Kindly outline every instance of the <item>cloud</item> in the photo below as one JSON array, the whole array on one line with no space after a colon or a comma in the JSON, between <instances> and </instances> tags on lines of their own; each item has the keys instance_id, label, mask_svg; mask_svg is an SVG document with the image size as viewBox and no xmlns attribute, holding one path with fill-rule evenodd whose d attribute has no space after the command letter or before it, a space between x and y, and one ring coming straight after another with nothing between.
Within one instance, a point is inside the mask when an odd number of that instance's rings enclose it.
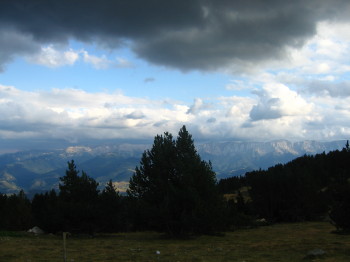
<instances>
[{"instance_id":1,"label":"cloud","mask_svg":"<svg viewBox=\"0 0 350 262\"><path fill-rule=\"evenodd\" d=\"M191 114L195 115L200 113L202 111L210 108L211 106L211 104L203 102L203 100L199 98L196 98L193 105L188 109L187 114Z\"/></svg>"},{"instance_id":2,"label":"cloud","mask_svg":"<svg viewBox=\"0 0 350 262\"><path fill-rule=\"evenodd\" d=\"M304 115L310 112L312 108L312 105L307 103L303 98L294 91L290 90L286 85L278 84L270 84L266 85L260 90L254 92L259 98L258 104L254 106L250 112L250 117L252 121L266 120L271 119L277 119L285 116L289 116Z\"/></svg>"},{"instance_id":3,"label":"cloud","mask_svg":"<svg viewBox=\"0 0 350 262\"><path fill-rule=\"evenodd\" d=\"M320 78L322 78L328 75L335 77L340 77L342 74L350 72L349 62L347 57L350 52L350 37L344 32L344 23L335 21L326 21L317 23L315 35L307 41L303 47L298 50L294 49L289 51L289 65L287 62L282 66L286 69L292 70L291 74L300 75L305 78L310 76ZM350 24L346 23L347 27Z\"/></svg>"},{"instance_id":4,"label":"cloud","mask_svg":"<svg viewBox=\"0 0 350 262\"><path fill-rule=\"evenodd\" d=\"M16 31L9 28L3 27L0 26L0 72L4 70L4 66L11 61L17 56L23 55L31 53L35 53L40 51L40 44L39 44L33 40L33 36L30 34L25 34Z\"/></svg>"},{"instance_id":5,"label":"cloud","mask_svg":"<svg viewBox=\"0 0 350 262\"><path fill-rule=\"evenodd\" d=\"M146 83L150 83L155 81L155 78L151 77L147 77L149 78L145 78L144 81Z\"/></svg>"},{"instance_id":6,"label":"cloud","mask_svg":"<svg viewBox=\"0 0 350 262\"><path fill-rule=\"evenodd\" d=\"M344 98L345 99L350 96L350 81L335 82L331 81L311 81L308 85L306 91L313 94L320 96L327 96Z\"/></svg>"},{"instance_id":7,"label":"cloud","mask_svg":"<svg viewBox=\"0 0 350 262\"><path fill-rule=\"evenodd\" d=\"M185 124L196 140L205 139L243 140L248 139L254 140L289 139L347 139L350 135L350 106L347 100L342 97L320 96L303 96L278 82L270 85L264 85L255 97L245 97L235 96L206 99L196 99L193 105L187 105L181 101L165 103L161 100L154 100L129 97L119 93L94 93L76 89L53 89L49 91L22 91L14 87L0 85L0 137L0 141L14 141L19 148L29 144L37 146L39 142L47 145L53 141L71 143L96 142L108 139L151 139L157 134L161 134L166 131L176 134L181 126ZM36 145L33 141L39 141Z\"/></svg>"},{"instance_id":8,"label":"cloud","mask_svg":"<svg viewBox=\"0 0 350 262\"><path fill-rule=\"evenodd\" d=\"M92 55L88 54L88 52L87 51L83 51L83 58L85 63L91 64L94 68L99 69L106 69L110 67L112 63L106 56L99 57Z\"/></svg>"},{"instance_id":9,"label":"cloud","mask_svg":"<svg viewBox=\"0 0 350 262\"><path fill-rule=\"evenodd\" d=\"M214 118L209 118L207 121L207 123L215 123L216 122L216 118L212 117Z\"/></svg>"},{"instance_id":10,"label":"cloud","mask_svg":"<svg viewBox=\"0 0 350 262\"><path fill-rule=\"evenodd\" d=\"M162 102L129 97L120 94L94 93L88 93L84 91L75 89L53 89L50 91L30 92L17 90L15 87L0 86L0 111L3 112L0 117L0 139L7 139L39 138L44 139L62 139L72 141L78 141L82 139L135 138L153 137L157 133L152 126L156 119L171 119L174 121L180 121L186 114L186 108L174 105L172 109L165 109L161 107ZM149 128L145 129L139 127L149 125Z\"/></svg>"},{"instance_id":11,"label":"cloud","mask_svg":"<svg viewBox=\"0 0 350 262\"><path fill-rule=\"evenodd\" d=\"M282 115L281 109L280 111L281 102L280 98L264 98L260 103L253 107L253 108L250 113L250 116L253 121L256 121L264 119L273 119L280 118Z\"/></svg>"},{"instance_id":12,"label":"cloud","mask_svg":"<svg viewBox=\"0 0 350 262\"><path fill-rule=\"evenodd\" d=\"M133 64L129 61L123 58L118 57L117 59L116 57L116 62L113 63L113 67L120 68L128 68L133 67Z\"/></svg>"},{"instance_id":13,"label":"cloud","mask_svg":"<svg viewBox=\"0 0 350 262\"><path fill-rule=\"evenodd\" d=\"M195 69L206 70L228 69L235 71L250 70L269 61L279 61L287 58L291 49L300 48L315 35L319 23L325 21L339 21L344 22L348 19L349 3L344 0L304 1L298 0L291 3L272 0L264 1L216 1L212 0L186 1L114 1L102 0L97 2L90 0L44 2L16 0L12 1L0 1L0 27L10 30L11 37L20 38L16 45L13 41L0 41L1 52L0 65L4 65L17 55L29 54L40 46L51 44L66 43L71 39L84 42L96 43L107 48L118 48L126 44L140 57L152 63L186 71ZM99 67L104 67L106 64L102 56L101 61L90 62ZM30 40L25 44L24 39ZM120 66L124 63L119 61Z\"/></svg>"},{"instance_id":14,"label":"cloud","mask_svg":"<svg viewBox=\"0 0 350 262\"><path fill-rule=\"evenodd\" d=\"M140 111L135 111L131 113L126 115L125 117L128 119L141 119L145 118L145 115Z\"/></svg>"},{"instance_id":15,"label":"cloud","mask_svg":"<svg viewBox=\"0 0 350 262\"><path fill-rule=\"evenodd\" d=\"M104 55L100 56L100 57L93 55L89 54L86 50L82 51L83 55L83 59L85 63L90 64L96 69L102 69L117 68L121 68L132 67L132 63L127 60L122 58L116 58L115 62L109 59Z\"/></svg>"},{"instance_id":16,"label":"cloud","mask_svg":"<svg viewBox=\"0 0 350 262\"><path fill-rule=\"evenodd\" d=\"M64 51L58 50L56 49L51 45L44 47L41 48L40 52L37 53L32 55L27 55L27 59L29 62L54 68L63 66L68 65L73 65L79 58L79 52L75 51L71 49Z\"/></svg>"}]
</instances>

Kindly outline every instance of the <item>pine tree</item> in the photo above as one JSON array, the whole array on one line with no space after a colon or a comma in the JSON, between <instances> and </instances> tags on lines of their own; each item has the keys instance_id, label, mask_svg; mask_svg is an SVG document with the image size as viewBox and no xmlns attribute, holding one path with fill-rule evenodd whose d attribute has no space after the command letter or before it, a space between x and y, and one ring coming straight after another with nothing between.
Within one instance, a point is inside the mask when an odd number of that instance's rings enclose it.
<instances>
[{"instance_id":1,"label":"pine tree","mask_svg":"<svg viewBox=\"0 0 350 262\"><path fill-rule=\"evenodd\" d=\"M79 176L79 172L76 168L76 166L73 159L71 162L68 162L68 168L65 176L60 178L61 183L59 185L59 198L61 210L63 217L63 230L72 231L93 233L95 229L98 217L97 212L97 204L99 190L98 189L98 184L94 179L90 177L83 171L81 176Z\"/></svg>"},{"instance_id":2,"label":"pine tree","mask_svg":"<svg viewBox=\"0 0 350 262\"><path fill-rule=\"evenodd\" d=\"M122 209L122 202L121 197L113 184L112 180L110 180L104 189L101 193L99 197L99 211L100 215L99 222L100 229L105 232L117 232L122 230L123 228L122 215L124 215Z\"/></svg>"},{"instance_id":3,"label":"pine tree","mask_svg":"<svg viewBox=\"0 0 350 262\"><path fill-rule=\"evenodd\" d=\"M79 199L80 198L78 193L79 189L79 175L78 177L79 172L76 168L76 166L73 159L71 162L68 162L68 168L65 173L65 176L59 178L62 183L59 184L60 196L61 199L67 201L75 201Z\"/></svg>"},{"instance_id":4,"label":"pine tree","mask_svg":"<svg viewBox=\"0 0 350 262\"><path fill-rule=\"evenodd\" d=\"M350 152L350 148L349 141L348 139L345 147L345 150L348 152Z\"/></svg>"},{"instance_id":5,"label":"pine tree","mask_svg":"<svg viewBox=\"0 0 350 262\"><path fill-rule=\"evenodd\" d=\"M184 126L180 129L176 142L170 133L165 132L163 136L156 135L152 149L144 152L140 162L140 167L136 167L135 173L130 180L128 195L133 198L137 199L143 203L144 210L144 214L151 228L166 232L172 235L179 235L195 233L208 233L216 230L218 223L218 209L221 205L219 195L216 189L216 179L210 162L202 161L195 148L193 139Z\"/></svg>"}]
</instances>

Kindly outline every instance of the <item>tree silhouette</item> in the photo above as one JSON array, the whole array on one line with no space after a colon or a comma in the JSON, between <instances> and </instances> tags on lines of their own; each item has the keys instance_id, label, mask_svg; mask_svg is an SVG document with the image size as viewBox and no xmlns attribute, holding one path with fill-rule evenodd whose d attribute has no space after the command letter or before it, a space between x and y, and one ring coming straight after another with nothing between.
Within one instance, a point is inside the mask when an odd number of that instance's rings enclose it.
<instances>
[{"instance_id":1,"label":"tree silhouette","mask_svg":"<svg viewBox=\"0 0 350 262\"><path fill-rule=\"evenodd\" d=\"M33 225L32 224L31 203L22 189L18 194L13 194L9 196L4 195L0 194L0 209L1 213L0 217L0 229L13 230L26 230Z\"/></svg>"},{"instance_id":2,"label":"tree silhouette","mask_svg":"<svg viewBox=\"0 0 350 262\"><path fill-rule=\"evenodd\" d=\"M99 196L99 212L100 216L99 221L100 230L106 232L117 232L123 230L123 216L126 216L123 212L122 203L122 199L118 192L114 186L112 180L110 180Z\"/></svg>"},{"instance_id":3,"label":"tree silhouette","mask_svg":"<svg viewBox=\"0 0 350 262\"><path fill-rule=\"evenodd\" d=\"M201 160L201 159L195 148L193 139L184 126L180 130L177 138L175 141L172 135L166 132L162 135L156 136L151 150L146 150L143 154L140 163L140 167L136 167L135 173L130 180L128 195L133 198L143 203L144 214L150 228L166 232L171 235L181 235L195 233L205 233L214 231L218 227L219 210L221 201L216 187L216 179L211 164Z\"/></svg>"},{"instance_id":4,"label":"tree silhouette","mask_svg":"<svg viewBox=\"0 0 350 262\"><path fill-rule=\"evenodd\" d=\"M42 228L45 232L49 232L53 233L57 232L61 230L62 222L62 218L60 212L59 213L58 197L55 190L52 190L43 194L35 194L32 203L32 212L34 220L34 224Z\"/></svg>"},{"instance_id":5,"label":"tree silhouette","mask_svg":"<svg viewBox=\"0 0 350 262\"><path fill-rule=\"evenodd\" d=\"M60 178L59 191L60 189L59 195L60 205L63 217L63 229L67 231L87 232L91 234L95 231L98 218L97 210L98 208L98 184L94 179L90 177L83 171L81 176L77 175L79 174L73 159L71 162L68 162L68 168L65 176Z\"/></svg>"}]
</instances>

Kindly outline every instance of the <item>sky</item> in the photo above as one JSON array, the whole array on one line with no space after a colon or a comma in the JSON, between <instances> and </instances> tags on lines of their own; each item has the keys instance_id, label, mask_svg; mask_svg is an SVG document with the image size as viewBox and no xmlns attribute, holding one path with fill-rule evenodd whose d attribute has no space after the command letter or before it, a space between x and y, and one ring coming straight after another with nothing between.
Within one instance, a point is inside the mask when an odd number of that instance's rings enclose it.
<instances>
[{"instance_id":1,"label":"sky","mask_svg":"<svg viewBox=\"0 0 350 262\"><path fill-rule=\"evenodd\" d=\"M186 126L195 139L203 140L266 141L285 139L296 141L305 140L331 140L350 139L350 8L348 0L311 0L307 1L247 0L243 1L215 0L131 0L125 1L93 0L1 0L0 7L0 152L30 148L55 146L64 144L101 143L105 141L152 139L156 135L167 131L176 135L182 125Z\"/></svg>"}]
</instances>

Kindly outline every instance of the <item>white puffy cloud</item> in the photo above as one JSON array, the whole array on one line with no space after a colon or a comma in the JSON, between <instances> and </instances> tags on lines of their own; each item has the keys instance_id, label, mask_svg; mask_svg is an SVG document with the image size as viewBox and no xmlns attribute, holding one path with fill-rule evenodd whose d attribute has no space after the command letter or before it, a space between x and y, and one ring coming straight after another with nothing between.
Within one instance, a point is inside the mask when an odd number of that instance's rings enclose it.
<instances>
[{"instance_id":1,"label":"white puffy cloud","mask_svg":"<svg viewBox=\"0 0 350 262\"><path fill-rule=\"evenodd\" d=\"M283 138L288 139L343 139L350 136L350 107L346 100L336 97L303 96L285 85L277 83L263 85L261 91L255 91L255 96L249 97L236 96L212 98L208 100L201 98L197 98L192 106L181 102L154 100L126 96L121 93L91 93L76 89L53 89L49 91L38 91L32 92L24 91L8 86L0 86L0 140L20 139L24 141L39 139L43 141L53 139L59 139L73 142L112 139L132 139L151 138L166 131L176 134L180 127L185 123L196 139L238 139L267 140Z\"/></svg>"},{"instance_id":2,"label":"white puffy cloud","mask_svg":"<svg viewBox=\"0 0 350 262\"><path fill-rule=\"evenodd\" d=\"M280 118L286 116L291 116L304 115L309 113L312 109L312 105L307 103L303 98L294 91L290 90L286 85L275 83L277 84L267 84L260 90L255 91L259 98L258 104L253 107L250 113L250 116L253 121L256 121L266 119L275 119Z\"/></svg>"},{"instance_id":3,"label":"white puffy cloud","mask_svg":"<svg viewBox=\"0 0 350 262\"><path fill-rule=\"evenodd\" d=\"M306 78L320 77L326 74L332 75L332 76L337 78L341 77L345 74L350 72L350 69L348 57L350 53L350 37L348 31L349 23L322 21L317 24L316 34L306 42L302 48L298 49L289 49L289 60L285 61L283 67L290 70L289 74L296 74Z\"/></svg>"},{"instance_id":4,"label":"white puffy cloud","mask_svg":"<svg viewBox=\"0 0 350 262\"><path fill-rule=\"evenodd\" d=\"M0 138L22 138L24 134L28 134L39 137L68 139L91 138L99 139L116 138L138 138L151 137L157 132L152 127L157 120L164 119L174 121L181 121L186 115L188 107L179 105L179 106L174 105L171 109L162 108L162 101L155 101L137 98L127 97L119 93L110 94L104 93L88 93L82 90L72 89L54 89L50 91L29 92L19 90L13 87L4 86L0 86L0 111L3 112L0 116ZM137 128L145 125L150 127L147 129Z\"/></svg>"},{"instance_id":5,"label":"white puffy cloud","mask_svg":"<svg viewBox=\"0 0 350 262\"><path fill-rule=\"evenodd\" d=\"M27 56L27 60L32 63L41 65L53 68L69 65L73 65L79 58L79 51L75 51L71 49L65 50L60 50L51 45L43 47L42 46L40 52L30 55Z\"/></svg>"},{"instance_id":6,"label":"white puffy cloud","mask_svg":"<svg viewBox=\"0 0 350 262\"><path fill-rule=\"evenodd\" d=\"M195 115L201 113L205 113L205 110L210 109L211 105L212 104L206 103L200 98L196 98L194 101L194 104L188 109L187 113Z\"/></svg>"}]
</instances>

